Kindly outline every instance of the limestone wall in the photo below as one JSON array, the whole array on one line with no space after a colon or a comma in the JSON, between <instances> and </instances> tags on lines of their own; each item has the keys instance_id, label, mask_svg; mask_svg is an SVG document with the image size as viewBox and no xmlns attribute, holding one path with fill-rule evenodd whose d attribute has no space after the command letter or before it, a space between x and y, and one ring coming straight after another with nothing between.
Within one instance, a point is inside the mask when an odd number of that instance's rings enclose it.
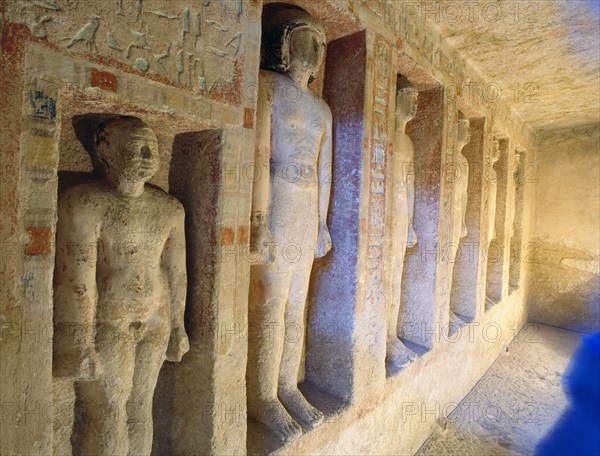
<instances>
[{"instance_id":1,"label":"limestone wall","mask_svg":"<svg viewBox=\"0 0 600 456\"><path fill-rule=\"evenodd\" d=\"M73 381L52 379L53 282L58 191L90 178L91 162L71 129L72 116L89 113L127 114L143 118L157 133L162 166L152 182L179 199L186 211L188 294L185 319L191 350L179 364L164 364L154 396L154 454L299 454L406 454L416 451L437 424L463 398L525 322L528 262L517 260L520 280L509 288L510 230L504 232L499 302L485 311L487 251L483 236L488 226L486 171L495 132L510 138L507 159L510 164L517 147L533 162L535 154L533 134L503 101L492 103L468 96L463 84L480 77L426 22L404 15L396 1L292 0L323 23L334 51L314 88L322 92L334 115L333 186L329 221L335 251L314 266L308 308L305 380L301 387L310 401L327 415L325 423L286 446L246 416L247 315L250 260L248 254L262 1L258 0L193 1L175 0L16 0L2 3L2 32L0 174L1 227L0 348L1 454L70 454L74 410ZM419 358L395 376L388 376L385 366L385 309L390 297L387 237L391 214L389 184L396 75L408 76L423 94L421 110L409 130L419 148L417 226L424 240L407 269L403 340L414 343ZM468 211L473 232L467 252L472 262L455 263L463 292L469 283L469 322L451 337L448 331L454 257L448 255L452 234L452 193L458 177L452 167L459 109L475 123L478 134L475 150L469 150L474 179L468 196L476 201ZM529 241L533 186L523 185L519 234L524 245ZM506 220L510 226L517 186L514 179L506 179Z\"/></svg>"},{"instance_id":2,"label":"limestone wall","mask_svg":"<svg viewBox=\"0 0 600 456\"><path fill-rule=\"evenodd\" d=\"M541 143L536 176L536 210L532 257L531 284L529 299L530 317L534 321L584 332L594 332L600 328L600 309L598 252L600 247L598 234L600 227L597 215L600 203L599 177L600 169L598 125L556 132Z\"/></svg>"}]
</instances>

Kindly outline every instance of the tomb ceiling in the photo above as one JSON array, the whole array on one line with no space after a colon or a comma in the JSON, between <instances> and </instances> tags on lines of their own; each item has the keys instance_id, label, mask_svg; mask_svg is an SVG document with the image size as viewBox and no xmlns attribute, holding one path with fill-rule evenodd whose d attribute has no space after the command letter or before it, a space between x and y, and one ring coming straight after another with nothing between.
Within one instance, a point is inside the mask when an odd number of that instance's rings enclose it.
<instances>
[{"instance_id":1,"label":"tomb ceiling","mask_svg":"<svg viewBox=\"0 0 600 456\"><path fill-rule=\"evenodd\" d=\"M486 82L501 88L503 96L512 103L519 115L542 138L550 131L573 128L577 126L598 123L599 115L600 86L598 81L600 54L600 4L594 0L563 0L547 1L499 0L487 2L449 2L437 11L432 8L427 14L427 19L439 30L441 37L461 53L480 74L485 75Z\"/></svg>"}]
</instances>

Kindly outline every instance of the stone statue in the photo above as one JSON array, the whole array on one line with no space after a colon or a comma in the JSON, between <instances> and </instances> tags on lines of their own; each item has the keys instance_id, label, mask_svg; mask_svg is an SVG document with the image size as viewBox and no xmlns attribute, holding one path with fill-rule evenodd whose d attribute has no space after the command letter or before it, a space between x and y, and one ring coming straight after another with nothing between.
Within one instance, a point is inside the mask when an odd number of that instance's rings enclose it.
<instances>
[{"instance_id":1,"label":"stone statue","mask_svg":"<svg viewBox=\"0 0 600 456\"><path fill-rule=\"evenodd\" d=\"M495 225L495 221L496 207L498 179L497 173L494 167L495 163L499 160L500 154L499 143L498 139L494 139L492 153L490 158L491 162L489 166L489 179L490 183L489 194L489 220L487 235L487 243L486 248L489 248L489 244L496 238Z\"/></svg>"},{"instance_id":2,"label":"stone statue","mask_svg":"<svg viewBox=\"0 0 600 456\"><path fill-rule=\"evenodd\" d=\"M514 237L515 233L515 227L516 205L516 196L517 190L519 186L520 172L520 164L521 156L519 153L515 152L513 159L513 176L515 196L515 205L510 208L512 209L508 211L509 219L507 222L508 233L511 240Z\"/></svg>"},{"instance_id":3,"label":"stone statue","mask_svg":"<svg viewBox=\"0 0 600 456\"><path fill-rule=\"evenodd\" d=\"M414 191L414 148L412 140L406 133L406 124L416 115L418 92L409 80L402 76L398 80L396 92L396 107L392 170L392 194L393 202L391 230L392 292L392 298L387 317L387 348L386 361L389 367L396 371L406 366L416 358L416 354L405 346L398 337L402 283L405 249L415 247L417 238L413 225L414 205L415 196Z\"/></svg>"},{"instance_id":4,"label":"stone statue","mask_svg":"<svg viewBox=\"0 0 600 456\"><path fill-rule=\"evenodd\" d=\"M453 159L454 168L457 173L454 177L452 199L453 199L452 230L452 244L454 248L459 249L461 240L467 236L466 213L468 194L469 164L466 158L462 153L463 148L470 142L470 121L459 112L458 129L458 136L456 146L456 153ZM450 311L450 323L449 336L452 337L465 322L459 317L454 312ZM459 255L458 251L455 256L450 262L449 275L452 277L455 262Z\"/></svg>"},{"instance_id":5,"label":"stone statue","mask_svg":"<svg viewBox=\"0 0 600 456\"><path fill-rule=\"evenodd\" d=\"M174 197L145 183L158 171L160 161L157 139L153 131L137 117L114 117L98 124L89 139L89 148L96 171L103 176L102 180L70 188L59 197L54 292L55 310L54 376L75 379L77 419L75 425L74 453L88 455L150 455L152 444L152 397L163 360L179 361L190 348L183 321L186 292L186 273L183 207Z\"/></svg>"},{"instance_id":6,"label":"stone statue","mask_svg":"<svg viewBox=\"0 0 600 456\"><path fill-rule=\"evenodd\" d=\"M471 139L470 132L470 124L469 120L459 114L457 148L457 152L454 161L456 168L460 169L460 173L455 182L453 190L453 195L456 206L460 210L454 214L456 218L455 226L460 228L459 240L467 237L466 213L468 194L469 164L466 158L461 152Z\"/></svg>"},{"instance_id":7,"label":"stone statue","mask_svg":"<svg viewBox=\"0 0 600 456\"><path fill-rule=\"evenodd\" d=\"M249 357L247 373L248 413L267 426L280 440L291 441L303 432L299 422L312 428L323 420L323 414L308 402L298 388L299 375L305 337L305 306L314 257L323 257L331 248L331 239L326 223L330 196L332 148L332 119L330 109L322 99L308 88L308 83L317 73L323 59L325 44L325 32L308 14L298 9L283 9L270 16L267 24L263 23L263 67L274 71L261 71L257 116L257 165L269 164L270 175L256 176L253 193L251 229L251 250L269 249L270 263L252 266L249 302Z\"/></svg>"}]
</instances>

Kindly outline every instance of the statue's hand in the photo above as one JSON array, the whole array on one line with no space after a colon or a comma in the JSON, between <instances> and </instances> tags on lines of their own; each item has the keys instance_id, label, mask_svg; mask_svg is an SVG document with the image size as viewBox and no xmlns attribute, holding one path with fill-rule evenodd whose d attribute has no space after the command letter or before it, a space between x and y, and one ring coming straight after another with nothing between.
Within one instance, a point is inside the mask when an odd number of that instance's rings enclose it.
<instances>
[{"instance_id":1,"label":"statue's hand","mask_svg":"<svg viewBox=\"0 0 600 456\"><path fill-rule=\"evenodd\" d=\"M181 361L182 357L189 351L190 347L188 338L183 327L178 327L172 329L168 346L166 354L166 360L172 362L177 362Z\"/></svg>"},{"instance_id":2,"label":"statue's hand","mask_svg":"<svg viewBox=\"0 0 600 456\"><path fill-rule=\"evenodd\" d=\"M319 226L318 241L317 246L316 257L319 258L325 256L332 248L332 242L330 234L326 224L322 224Z\"/></svg>"},{"instance_id":3,"label":"statue's hand","mask_svg":"<svg viewBox=\"0 0 600 456\"><path fill-rule=\"evenodd\" d=\"M98 379L102 371L101 365L99 361L98 356L95 350L91 350L83 356L82 360L77 369L75 376L76 380L81 381L92 381Z\"/></svg>"},{"instance_id":4,"label":"statue's hand","mask_svg":"<svg viewBox=\"0 0 600 456\"><path fill-rule=\"evenodd\" d=\"M253 223L251 226L250 249L251 258L253 259L252 264L268 264L273 262L273 254L272 250L273 242L273 238L269 228L268 223L263 223L257 224Z\"/></svg>"}]
</instances>

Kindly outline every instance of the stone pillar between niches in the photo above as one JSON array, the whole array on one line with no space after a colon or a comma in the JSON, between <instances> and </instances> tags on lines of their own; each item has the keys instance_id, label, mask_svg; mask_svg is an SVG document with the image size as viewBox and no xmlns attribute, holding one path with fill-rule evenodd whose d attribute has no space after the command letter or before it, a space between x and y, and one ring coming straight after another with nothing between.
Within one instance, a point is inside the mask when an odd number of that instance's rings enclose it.
<instances>
[{"instance_id":1,"label":"stone pillar between niches","mask_svg":"<svg viewBox=\"0 0 600 456\"><path fill-rule=\"evenodd\" d=\"M238 220L248 220L244 213L252 177L244 173L244 165L249 162L240 145L250 140L251 130L228 126L224 130L218 129L181 133L174 138L169 177L169 191L182 202L186 212L186 240L188 281L185 323L190 342L190 351L178 365L164 364L155 396L155 407L160 406L160 422L155 422L155 436L163 434L159 440L155 438L153 454L244 454L246 450L246 432L247 422L245 376L248 344L246 303L249 276L248 223L238 224Z\"/></svg>"},{"instance_id":2,"label":"stone pillar between niches","mask_svg":"<svg viewBox=\"0 0 600 456\"><path fill-rule=\"evenodd\" d=\"M332 253L322 259L315 261L312 272L306 348L306 380L339 397L350 399L354 387L353 374L354 364L353 341L355 329L355 310L359 286L358 267L361 232L360 226L361 202L361 188L363 172L363 144L366 61L366 37L364 31L328 43L323 90L323 97L331 109L333 122L333 144L332 183L328 223L333 245ZM352 72L344 71L350 65L354 68Z\"/></svg>"},{"instance_id":3,"label":"stone pillar between niches","mask_svg":"<svg viewBox=\"0 0 600 456\"><path fill-rule=\"evenodd\" d=\"M506 138L499 139L500 156L494 167L496 174L495 178L497 182L496 207L494 219L495 235L489 244L484 247L483 253L487 268L486 279L485 310L487 311L502 300L504 296L504 272L507 237L506 226L508 185L510 140ZM490 207L490 214L493 214L493 209Z\"/></svg>"},{"instance_id":4,"label":"stone pillar between niches","mask_svg":"<svg viewBox=\"0 0 600 456\"><path fill-rule=\"evenodd\" d=\"M515 160L514 180L515 180L515 198L513 235L510 242L509 288L509 293L516 291L520 288L521 278L523 244L523 227L524 205L524 192L526 180L525 172L527 152L518 149L515 153L515 159L518 155L518 160Z\"/></svg>"},{"instance_id":5,"label":"stone pillar between niches","mask_svg":"<svg viewBox=\"0 0 600 456\"><path fill-rule=\"evenodd\" d=\"M414 118L407 126L407 133L413 141L414 148L415 195L414 226L418 241L417 245L405 253L399 330L401 339L407 346L420 355L432 348L435 338L436 322L441 323L436 315L441 312L435 305L440 302L440 290L437 284L442 282L439 276L441 269L448 266L439 259L444 231L441 219L445 214L441 213L445 203L442 198L443 192L444 141L445 109L443 89L441 87L420 91L417 112Z\"/></svg>"},{"instance_id":6,"label":"stone pillar between niches","mask_svg":"<svg viewBox=\"0 0 600 456\"><path fill-rule=\"evenodd\" d=\"M485 118L470 119L470 126L471 138L469 143L463 148L462 153L468 161L468 196L465 220L467 228L467 237L460 240L455 258L448 259L455 262L452 280L450 303L450 310L465 322L472 322L476 318L478 306L478 285L481 239L482 231L481 224L482 220L483 192L485 175L485 160L484 156L485 142ZM454 178L459 179L464 178L464 174L458 173Z\"/></svg>"},{"instance_id":7,"label":"stone pillar between niches","mask_svg":"<svg viewBox=\"0 0 600 456\"><path fill-rule=\"evenodd\" d=\"M224 258L220 246L235 240L235 230L224 230L226 240L218 226L221 216L220 203L224 197L221 166L223 162L223 132L219 130L206 130L198 132L183 133L175 136L169 175L169 191L182 202L186 212L186 240L188 287L185 320L191 350L178 365L163 365L155 399L155 407L161 403L163 417L155 425L155 434L167 434L155 439L153 451L157 454L206 454L228 449L233 454L241 449L233 444L238 440L245 446L245 395L243 384L234 384L228 396L220 389L220 382L227 383L219 367L229 359L231 369L230 380L243 379L244 367L237 369L236 352L231 349L237 343L244 343L242 325L225 313L226 304L234 305L234 299L225 304L222 299L222 275L218 273L224 268ZM221 435L225 424L233 429L239 426L240 439L231 439L228 443ZM169 411L159 398L159 394L172 397ZM229 270L230 275L235 276L235 271Z\"/></svg>"},{"instance_id":8,"label":"stone pillar between niches","mask_svg":"<svg viewBox=\"0 0 600 456\"><path fill-rule=\"evenodd\" d=\"M323 95L331 109L333 117L333 138L332 191L328 222L334 249L329 256L315 262L311 283L305 379L339 398L353 401L385 381L385 331L384 262L386 163L391 128L390 111L394 95L395 77L392 46L380 37L370 32L360 32L331 42L328 46Z\"/></svg>"},{"instance_id":9,"label":"stone pillar between niches","mask_svg":"<svg viewBox=\"0 0 600 456\"><path fill-rule=\"evenodd\" d=\"M3 108L8 115L2 115L0 194L2 213L0 267L0 364L0 406L1 410L0 435L0 454L50 454L52 450L53 407L52 372L53 302L52 298L55 246L58 149L60 119L56 115L56 105L59 97L57 87L50 78L39 78L32 74L22 77L22 61L10 54L20 48L17 38L10 37L13 44L5 49L6 71L14 71L9 78L2 78Z\"/></svg>"}]
</instances>

